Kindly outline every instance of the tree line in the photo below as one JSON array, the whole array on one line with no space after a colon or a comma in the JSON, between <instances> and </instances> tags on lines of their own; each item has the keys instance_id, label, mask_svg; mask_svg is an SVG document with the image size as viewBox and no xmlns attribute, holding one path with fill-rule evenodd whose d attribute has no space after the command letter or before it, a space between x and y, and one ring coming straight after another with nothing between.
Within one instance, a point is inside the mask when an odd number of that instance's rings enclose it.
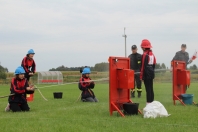
<instances>
[{"instance_id":1,"label":"tree line","mask_svg":"<svg viewBox=\"0 0 198 132\"><path fill-rule=\"evenodd\" d=\"M7 74L8 70L7 68L0 65L0 79L6 79L7 77L6 72Z\"/></svg>"},{"instance_id":2,"label":"tree line","mask_svg":"<svg viewBox=\"0 0 198 132\"><path fill-rule=\"evenodd\" d=\"M101 62L103 63L99 63L95 64L94 68L93 66L87 66L88 67L92 70L90 71L95 71L104 72L109 70L109 63L105 62ZM80 71L80 69L85 67L86 66L77 67L67 67L63 65L56 68L52 68L48 70L51 71Z\"/></svg>"},{"instance_id":3,"label":"tree line","mask_svg":"<svg viewBox=\"0 0 198 132\"><path fill-rule=\"evenodd\" d=\"M91 67L90 65L90 69L93 71L104 72L109 70L109 63L105 62L100 63L95 64L95 66ZM83 68L86 66L76 67L67 67L63 65L61 66L60 66L56 68L49 69L49 71L78 71L81 69L79 68ZM163 63L162 64L158 63L157 63L155 67L157 69L167 69L166 65Z\"/></svg>"}]
</instances>

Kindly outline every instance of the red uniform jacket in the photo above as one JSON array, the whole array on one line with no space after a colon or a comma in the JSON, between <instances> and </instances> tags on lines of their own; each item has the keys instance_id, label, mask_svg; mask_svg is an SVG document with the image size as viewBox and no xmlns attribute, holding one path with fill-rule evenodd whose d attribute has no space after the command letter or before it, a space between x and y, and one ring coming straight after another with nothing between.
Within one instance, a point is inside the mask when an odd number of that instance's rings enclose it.
<instances>
[{"instance_id":1,"label":"red uniform jacket","mask_svg":"<svg viewBox=\"0 0 198 132\"><path fill-rule=\"evenodd\" d=\"M13 102L18 103L23 103L27 102L26 98L26 94L31 94L35 92L33 91L27 91L26 88L29 87L27 80L25 78L21 80L22 79L13 78L11 82L10 90L10 94L15 94L11 96L10 95L8 99L9 103L15 103Z\"/></svg>"},{"instance_id":2,"label":"red uniform jacket","mask_svg":"<svg viewBox=\"0 0 198 132\"><path fill-rule=\"evenodd\" d=\"M141 80L150 79L154 79L155 75L154 69L155 70L156 59L152 51L151 50L147 50L145 51L144 52L142 56L142 62L140 74L140 78Z\"/></svg>"},{"instance_id":3,"label":"red uniform jacket","mask_svg":"<svg viewBox=\"0 0 198 132\"><path fill-rule=\"evenodd\" d=\"M32 72L35 73L36 71L36 65L34 60L32 59L28 59L28 57L24 57L24 59L22 61L21 65L24 69L26 73Z\"/></svg>"},{"instance_id":4,"label":"red uniform jacket","mask_svg":"<svg viewBox=\"0 0 198 132\"><path fill-rule=\"evenodd\" d=\"M79 88L82 92L81 96L83 100L84 99L85 99L89 97L93 97L94 98L95 97L94 92L90 89L93 89L95 85L94 82L89 82L92 80L89 78L81 77L79 83Z\"/></svg>"}]
</instances>

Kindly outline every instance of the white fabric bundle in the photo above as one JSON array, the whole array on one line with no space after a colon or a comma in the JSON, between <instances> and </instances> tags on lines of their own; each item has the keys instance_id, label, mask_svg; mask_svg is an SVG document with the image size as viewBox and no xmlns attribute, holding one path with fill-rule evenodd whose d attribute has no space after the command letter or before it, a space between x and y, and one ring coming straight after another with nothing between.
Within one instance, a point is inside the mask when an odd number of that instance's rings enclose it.
<instances>
[{"instance_id":1,"label":"white fabric bundle","mask_svg":"<svg viewBox=\"0 0 198 132\"><path fill-rule=\"evenodd\" d=\"M165 108L161 103L157 101L153 101L152 103L147 104L145 108L143 110L144 118L150 118L163 117L167 117L171 115L169 114L168 114L167 110Z\"/></svg>"}]
</instances>

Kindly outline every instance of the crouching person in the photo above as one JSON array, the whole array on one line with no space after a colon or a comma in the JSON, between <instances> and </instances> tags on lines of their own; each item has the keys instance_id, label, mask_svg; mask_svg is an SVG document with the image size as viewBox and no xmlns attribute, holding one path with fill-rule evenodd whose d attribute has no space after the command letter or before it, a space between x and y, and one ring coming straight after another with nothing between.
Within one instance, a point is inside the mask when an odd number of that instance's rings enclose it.
<instances>
[{"instance_id":1,"label":"crouching person","mask_svg":"<svg viewBox=\"0 0 198 132\"><path fill-rule=\"evenodd\" d=\"M83 69L82 73L82 77L80 79L79 85L79 89L82 91L81 96L81 100L84 102L98 102L98 99L96 98L94 92L90 89L93 89L95 85L96 84L92 81L91 80L89 76L90 72L91 74L90 68L87 67Z\"/></svg>"},{"instance_id":2,"label":"crouching person","mask_svg":"<svg viewBox=\"0 0 198 132\"><path fill-rule=\"evenodd\" d=\"M27 79L24 77L25 71L23 68L24 67L19 66L21 67L18 67L15 71L15 76L12 80L11 83L10 92L12 93L9 93L14 95L9 96L8 100L9 102L8 107L7 105L7 109L9 109L13 111L14 112L27 111L31 110L30 109L27 103L26 94L30 94L34 93L34 88L29 87L29 85Z\"/></svg>"}]
</instances>

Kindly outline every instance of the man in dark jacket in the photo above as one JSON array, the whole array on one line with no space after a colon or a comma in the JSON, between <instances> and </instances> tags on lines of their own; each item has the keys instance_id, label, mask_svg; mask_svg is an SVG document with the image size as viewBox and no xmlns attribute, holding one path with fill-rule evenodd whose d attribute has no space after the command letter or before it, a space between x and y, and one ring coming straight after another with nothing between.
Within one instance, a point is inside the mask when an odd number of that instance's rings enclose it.
<instances>
[{"instance_id":1,"label":"man in dark jacket","mask_svg":"<svg viewBox=\"0 0 198 132\"><path fill-rule=\"evenodd\" d=\"M141 96L142 89L141 87L141 83L142 85L140 78L140 74L137 72L140 72L141 65L141 61L142 55L138 53L137 54L137 50L138 50L136 45L132 45L131 50L132 50L132 54L128 56L130 59L130 69L135 70L133 71L137 73L135 74L134 79L135 79L134 81L135 83L133 84L136 84L138 94L138 98L142 97ZM131 97L134 98L135 96L135 85L133 90L132 88L131 95Z\"/></svg>"},{"instance_id":2,"label":"man in dark jacket","mask_svg":"<svg viewBox=\"0 0 198 132\"><path fill-rule=\"evenodd\" d=\"M186 53L186 44L182 44L181 47L181 51L176 52L175 56L173 57L172 62L174 60L183 61L187 64L186 65L191 63L192 61L193 60L189 60L189 55L187 51Z\"/></svg>"},{"instance_id":3,"label":"man in dark jacket","mask_svg":"<svg viewBox=\"0 0 198 132\"><path fill-rule=\"evenodd\" d=\"M181 47L181 51L176 52L176 53L171 62L171 72L172 70L172 64L173 66L172 62L175 60L180 61L184 61L186 63L186 67L187 69L187 65L191 63L192 63L193 60L189 60L189 55L187 51L186 53L186 44L182 44ZM187 91L187 87L186 85L186 89Z\"/></svg>"}]
</instances>

